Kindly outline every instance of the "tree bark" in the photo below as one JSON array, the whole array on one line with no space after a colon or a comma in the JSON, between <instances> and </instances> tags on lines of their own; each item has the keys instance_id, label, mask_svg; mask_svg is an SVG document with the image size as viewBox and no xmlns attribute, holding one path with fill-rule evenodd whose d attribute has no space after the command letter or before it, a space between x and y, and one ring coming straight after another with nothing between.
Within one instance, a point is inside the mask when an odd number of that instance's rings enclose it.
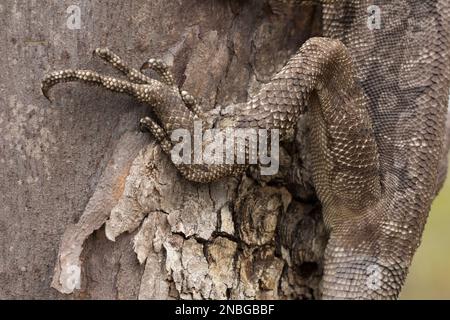
<instances>
[{"instance_id":1,"label":"tree bark","mask_svg":"<svg viewBox=\"0 0 450 320\"><path fill-rule=\"evenodd\" d=\"M138 132L138 119L150 111L131 98L80 84L60 85L51 91L55 101L51 104L40 93L40 82L47 71L69 68L95 69L102 73L114 73L111 69L92 57L91 52L97 47L108 47L137 68L149 57L162 58L172 66L178 84L203 101L204 110L215 114L229 103L242 102L284 64L306 39L317 34L320 27L318 8L308 7L284 17L274 15L264 1L204 0L168 1L164 0L121 2L111 0L71 2L5 0L0 6L2 33L0 88L0 178L0 298L26 298L195 299L289 299L318 298L322 268L322 257L327 238L310 179L308 158L307 117L302 118L294 142L283 145L280 171L276 176L260 177L257 168L252 168L243 177L226 179L210 184L195 184L183 179L150 136ZM77 30L77 7L81 15Z\"/></svg>"}]
</instances>

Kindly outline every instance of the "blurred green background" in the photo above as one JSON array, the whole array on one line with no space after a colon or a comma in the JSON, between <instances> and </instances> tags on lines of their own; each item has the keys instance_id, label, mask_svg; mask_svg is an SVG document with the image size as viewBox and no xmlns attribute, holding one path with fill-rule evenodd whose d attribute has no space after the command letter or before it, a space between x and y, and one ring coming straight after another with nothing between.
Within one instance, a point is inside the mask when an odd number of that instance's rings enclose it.
<instances>
[{"instance_id":1,"label":"blurred green background","mask_svg":"<svg viewBox=\"0 0 450 320\"><path fill-rule=\"evenodd\" d=\"M402 299L450 299L450 179L448 179L437 198L434 200L428 221L423 236L421 245L415 255L407 280L400 297Z\"/></svg>"}]
</instances>

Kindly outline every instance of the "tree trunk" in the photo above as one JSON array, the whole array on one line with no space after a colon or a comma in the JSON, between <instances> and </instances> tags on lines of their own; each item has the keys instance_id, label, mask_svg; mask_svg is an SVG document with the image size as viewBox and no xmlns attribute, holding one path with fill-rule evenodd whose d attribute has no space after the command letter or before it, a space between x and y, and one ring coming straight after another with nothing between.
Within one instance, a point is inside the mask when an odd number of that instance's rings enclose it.
<instances>
[{"instance_id":1,"label":"tree trunk","mask_svg":"<svg viewBox=\"0 0 450 320\"><path fill-rule=\"evenodd\" d=\"M203 101L204 111L218 112L229 103L242 102L284 64L305 40L317 33L320 26L317 8L307 6L287 17L274 15L264 1L188 0L84 1L74 5L71 1L30 1L6 0L0 6L2 33L1 59L0 134L0 298L19 298L204 299L211 298L272 299L318 298L326 234L308 172L307 118L302 119L294 142L283 145L280 171L276 176L262 177L254 167L244 176L202 185L184 180L151 137L138 131L138 120L150 110L130 98L80 84L60 85L51 92L54 101L51 105L40 93L40 82L47 71L69 68L90 68L106 74L114 72L90 54L97 47L108 47L137 68L150 57L162 58L171 65L179 85Z\"/></svg>"}]
</instances>

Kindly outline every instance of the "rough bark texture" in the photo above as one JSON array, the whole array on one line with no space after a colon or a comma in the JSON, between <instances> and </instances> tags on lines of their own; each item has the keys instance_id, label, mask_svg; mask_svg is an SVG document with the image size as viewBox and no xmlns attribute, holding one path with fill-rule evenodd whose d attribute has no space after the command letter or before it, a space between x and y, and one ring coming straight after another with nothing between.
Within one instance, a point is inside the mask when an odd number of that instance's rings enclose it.
<instances>
[{"instance_id":1,"label":"rough bark texture","mask_svg":"<svg viewBox=\"0 0 450 320\"><path fill-rule=\"evenodd\" d=\"M326 235L308 173L308 156L307 125L301 125L294 143L284 146L280 173L274 177L258 177L258 170L251 170L242 178L225 180L207 185L194 184L183 179L148 135L138 133L138 119L149 111L130 98L77 84L61 86L53 91L55 103L49 104L40 93L40 80L47 71L66 68L94 68L104 73L113 72L90 55L96 47L109 47L137 67L149 57L161 57L172 66L179 84L192 94L202 99L209 110L216 112L229 103L246 101L247 96L284 64L303 42L319 30L318 14L313 7L307 7L287 18L275 17L262 1L210 0L158 1L139 0L128 3L109 0L81 2L81 30L70 30L66 25L70 1L28 1L8 0L0 5L2 33L0 91L0 298L110 298L114 299L181 298L191 299L220 298L317 298ZM65 295L50 287L69 293L78 284L70 282L78 272L81 267L81 286L71 295Z\"/></svg>"}]
</instances>

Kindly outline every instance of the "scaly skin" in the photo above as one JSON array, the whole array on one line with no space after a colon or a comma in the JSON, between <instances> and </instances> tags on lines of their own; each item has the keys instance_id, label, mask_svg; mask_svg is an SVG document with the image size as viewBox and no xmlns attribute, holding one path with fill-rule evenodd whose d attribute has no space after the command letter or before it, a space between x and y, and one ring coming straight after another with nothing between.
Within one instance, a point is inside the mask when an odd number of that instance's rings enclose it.
<instances>
[{"instance_id":1,"label":"scaly skin","mask_svg":"<svg viewBox=\"0 0 450 320\"><path fill-rule=\"evenodd\" d=\"M447 99L450 83L449 77L450 11L448 0L348 1L329 1L323 1L324 38L309 39L283 68L246 103L235 105L235 115L219 119L217 127L280 129L282 140L290 138L288 132L295 128L300 115L307 112L311 120L311 148L313 181L323 209L325 223L330 231L330 239L326 249L324 275L322 284L323 298L354 299L391 299L397 297L403 284L413 255L419 244L432 199L435 194L438 165L443 153ZM115 55L106 49L97 49L96 53L125 74L129 81L102 76L92 71L68 70L51 73L43 81L42 91L48 98L48 90L58 82L77 81L100 85L112 91L127 93L152 106L158 122L147 117L141 121L142 126L150 130L160 142L165 152L170 152L172 144L169 138L174 129L184 128L192 132L194 121L202 116L194 98L174 86L173 77L161 61L151 59L142 67L155 69L162 76L160 81L150 79L139 71L128 67ZM178 165L177 169L188 179L200 182L210 182L225 176L242 173L247 165ZM380 6L382 26L380 30L370 30L367 25L367 8L372 4Z\"/></svg>"}]
</instances>

